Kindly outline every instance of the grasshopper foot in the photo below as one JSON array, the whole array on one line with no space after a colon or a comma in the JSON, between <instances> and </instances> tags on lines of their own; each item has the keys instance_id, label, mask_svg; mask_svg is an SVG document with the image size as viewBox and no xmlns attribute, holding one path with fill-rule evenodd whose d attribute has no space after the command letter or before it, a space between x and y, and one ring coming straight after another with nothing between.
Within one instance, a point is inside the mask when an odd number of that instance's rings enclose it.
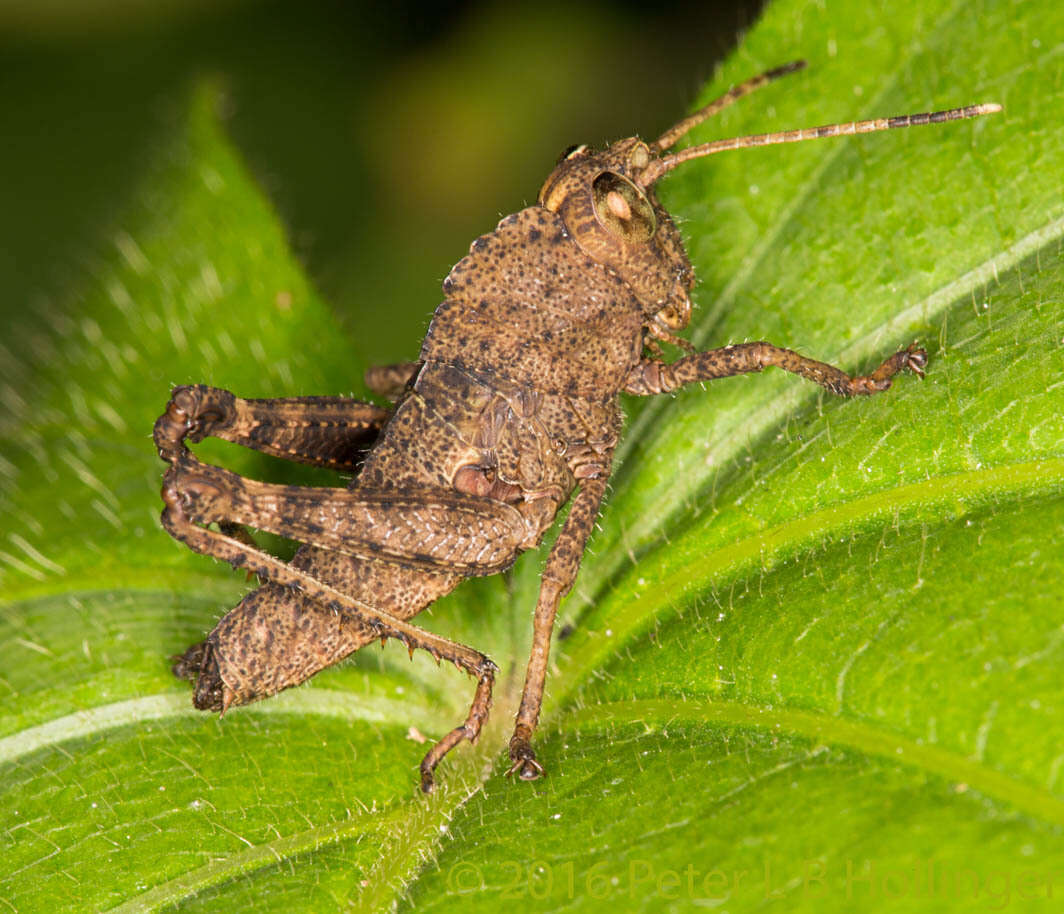
<instances>
[{"instance_id":1,"label":"grasshopper foot","mask_svg":"<svg viewBox=\"0 0 1064 914\"><path fill-rule=\"evenodd\" d=\"M420 787L422 792L427 795L433 792L435 788L435 784L434 771L431 767L427 767L425 762L423 761L420 768Z\"/></svg>"},{"instance_id":2,"label":"grasshopper foot","mask_svg":"<svg viewBox=\"0 0 1064 914\"><path fill-rule=\"evenodd\" d=\"M928 361L928 357L927 352L916 343L912 343L902 354L906 357L902 369L909 371L915 374L920 378L924 378L924 370Z\"/></svg>"},{"instance_id":3,"label":"grasshopper foot","mask_svg":"<svg viewBox=\"0 0 1064 914\"><path fill-rule=\"evenodd\" d=\"M922 378L928 361L927 353L915 342L905 349L899 351L885 361L872 374L854 378L850 383L849 388L841 391L848 395L860 394L869 395L889 389L895 376L904 371L911 372Z\"/></svg>"},{"instance_id":4,"label":"grasshopper foot","mask_svg":"<svg viewBox=\"0 0 1064 914\"><path fill-rule=\"evenodd\" d=\"M536 759L534 751L528 741L522 738L516 738L511 740L509 752L512 764L506 773L507 778L516 773L521 780L530 781L540 778L544 773L544 768Z\"/></svg>"},{"instance_id":5,"label":"grasshopper foot","mask_svg":"<svg viewBox=\"0 0 1064 914\"><path fill-rule=\"evenodd\" d=\"M208 436L217 427L231 420L233 413L234 396L227 391L210 389L203 385L174 387L166 411L156 420L153 437L160 457L173 463L185 449L185 439L197 442Z\"/></svg>"}]
</instances>

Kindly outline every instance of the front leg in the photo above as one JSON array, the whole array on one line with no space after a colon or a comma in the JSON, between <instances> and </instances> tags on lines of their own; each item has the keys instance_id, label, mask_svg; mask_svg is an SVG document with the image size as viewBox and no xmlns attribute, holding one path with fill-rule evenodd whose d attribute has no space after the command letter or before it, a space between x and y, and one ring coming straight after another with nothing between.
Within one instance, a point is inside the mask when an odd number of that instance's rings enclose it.
<instances>
[{"instance_id":1,"label":"front leg","mask_svg":"<svg viewBox=\"0 0 1064 914\"><path fill-rule=\"evenodd\" d=\"M675 390L690 383L761 371L766 367L774 366L806 378L835 394L842 396L870 395L888 389L894 376L905 369L922 377L927 361L927 353L914 344L888 358L871 374L864 376L850 376L838 368L766 342L750 342L687 355L670 364L655 360L643 360L632 369L625 383L624 392L637 395L651 395Z\"/></svg>"},{"instance_id":2,"label":"front leg","mask_svg":"<svg viewBox=\"0 0 1064 914\"><path fill-rule=\"evenodd\" d=\"M391 410L349 398L335 397L311 397L243 399L226 390L202 385L175 387L166 410L155 423L154 439L161 458L172 462L185 451L184 440L197 442L208 436L216 437L281 458L339 470L356 471L365 451L375 442L381 429L391 415Z\"/></svg>"},{"instance_id":3,"label":"front leg","mask_svg":"<svg viewBox=\"0 0 1064 914\"><path fill-rule=\"evenodd\" d=\"M606 487L609 469L605 466L598 469L599 476L582 479L579 491L574 499L567 519L551 551L542 575L540 590L534 617L533 639L522 697L509 747L509 753L512 764L507 774L517 773L522 780L535 780L543 774L543 768L537 760L531 745L531 738L538 721L542 703L553 626L559 603L574 583L586 543L593 528Z\"/></svg>"}]
</instances>

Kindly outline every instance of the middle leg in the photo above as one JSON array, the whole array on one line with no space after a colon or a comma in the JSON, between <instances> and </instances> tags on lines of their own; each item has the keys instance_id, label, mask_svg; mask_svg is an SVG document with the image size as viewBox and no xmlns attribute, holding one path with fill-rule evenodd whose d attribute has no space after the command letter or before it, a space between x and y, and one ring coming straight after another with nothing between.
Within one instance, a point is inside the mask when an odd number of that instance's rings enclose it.
<instances>
[{"instance_id":1,"label":"middle leg","mask_svg":"<svg viewBox=\"0 0 1064 914\"><path fill-rule=\"evenodd\" d=\"M600 476L583 479L564 525L551 551L542 575L540 590L534 617L533 641L521 701L509 747L511 766L507 774L517 773L522 780L533 780L543 775L543 767L537 760L531 745L531 738L539 719L544 691L552 630L559 603L574 583L586 543L593 528L606 487L609 470L603 469Z\"/></svg>"}]
</instances>

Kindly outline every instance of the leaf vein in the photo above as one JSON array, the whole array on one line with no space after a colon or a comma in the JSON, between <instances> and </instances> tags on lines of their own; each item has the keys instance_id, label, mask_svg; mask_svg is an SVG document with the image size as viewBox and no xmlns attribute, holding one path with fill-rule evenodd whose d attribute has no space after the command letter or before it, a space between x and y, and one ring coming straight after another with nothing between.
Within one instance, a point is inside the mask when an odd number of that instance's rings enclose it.
<instances>
[{"instance_id":1,"label":"leaf vein","mask_svg":"<svg viewBox=\"0 0 1064 914\"><path fill-rule=\"evenodd\" d=\"M670 726L687 723L750 727L798 735L813 741L847 748L917 768L941 777L956 785L958 792L970 788L993 799L1012 806L1037 820L1064 827L1064 802L1048 790L1024 783L987 765L983 759L962 756L940 746L921 743L901 735L878 729L866 722L806 710L759 706L723 701L649 699L597 704L574 710L561 717L554 726L567 730L604 725L645 724L649 721Z\"/></svg>"}]
</instances>

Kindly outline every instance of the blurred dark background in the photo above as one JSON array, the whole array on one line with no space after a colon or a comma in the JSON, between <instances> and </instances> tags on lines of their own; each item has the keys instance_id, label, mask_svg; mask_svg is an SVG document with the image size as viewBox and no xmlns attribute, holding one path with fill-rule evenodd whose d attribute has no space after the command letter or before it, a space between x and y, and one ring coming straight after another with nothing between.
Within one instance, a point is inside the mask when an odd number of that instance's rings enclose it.
<instances>
[{"instance_id":1,"label":"blurred dark background","mask_svg":"<svg viewBox=\"0 0 1064 914\"><path fill-rule=\"evenodd\" d=\"M561 149L578 142L602 143L635 133L651 137L685 113L699 87L759 14L760 0L639 3L435 3L256 2L252 0L10 0L0 7L0 283L3 321L57 293L85 270L97 236L120 216L147 165L160 131L178 116L189 85L204 74L217 77L224 88L226 128L287 226L292 245L319 290L338 312L361 356L390 361L415 356L419 333L439 298L439 282L475 236L492 229L499 216L531 203ZM399 301L423 301L421 328L380 321Z\"/></svg>"}]
</instances>

